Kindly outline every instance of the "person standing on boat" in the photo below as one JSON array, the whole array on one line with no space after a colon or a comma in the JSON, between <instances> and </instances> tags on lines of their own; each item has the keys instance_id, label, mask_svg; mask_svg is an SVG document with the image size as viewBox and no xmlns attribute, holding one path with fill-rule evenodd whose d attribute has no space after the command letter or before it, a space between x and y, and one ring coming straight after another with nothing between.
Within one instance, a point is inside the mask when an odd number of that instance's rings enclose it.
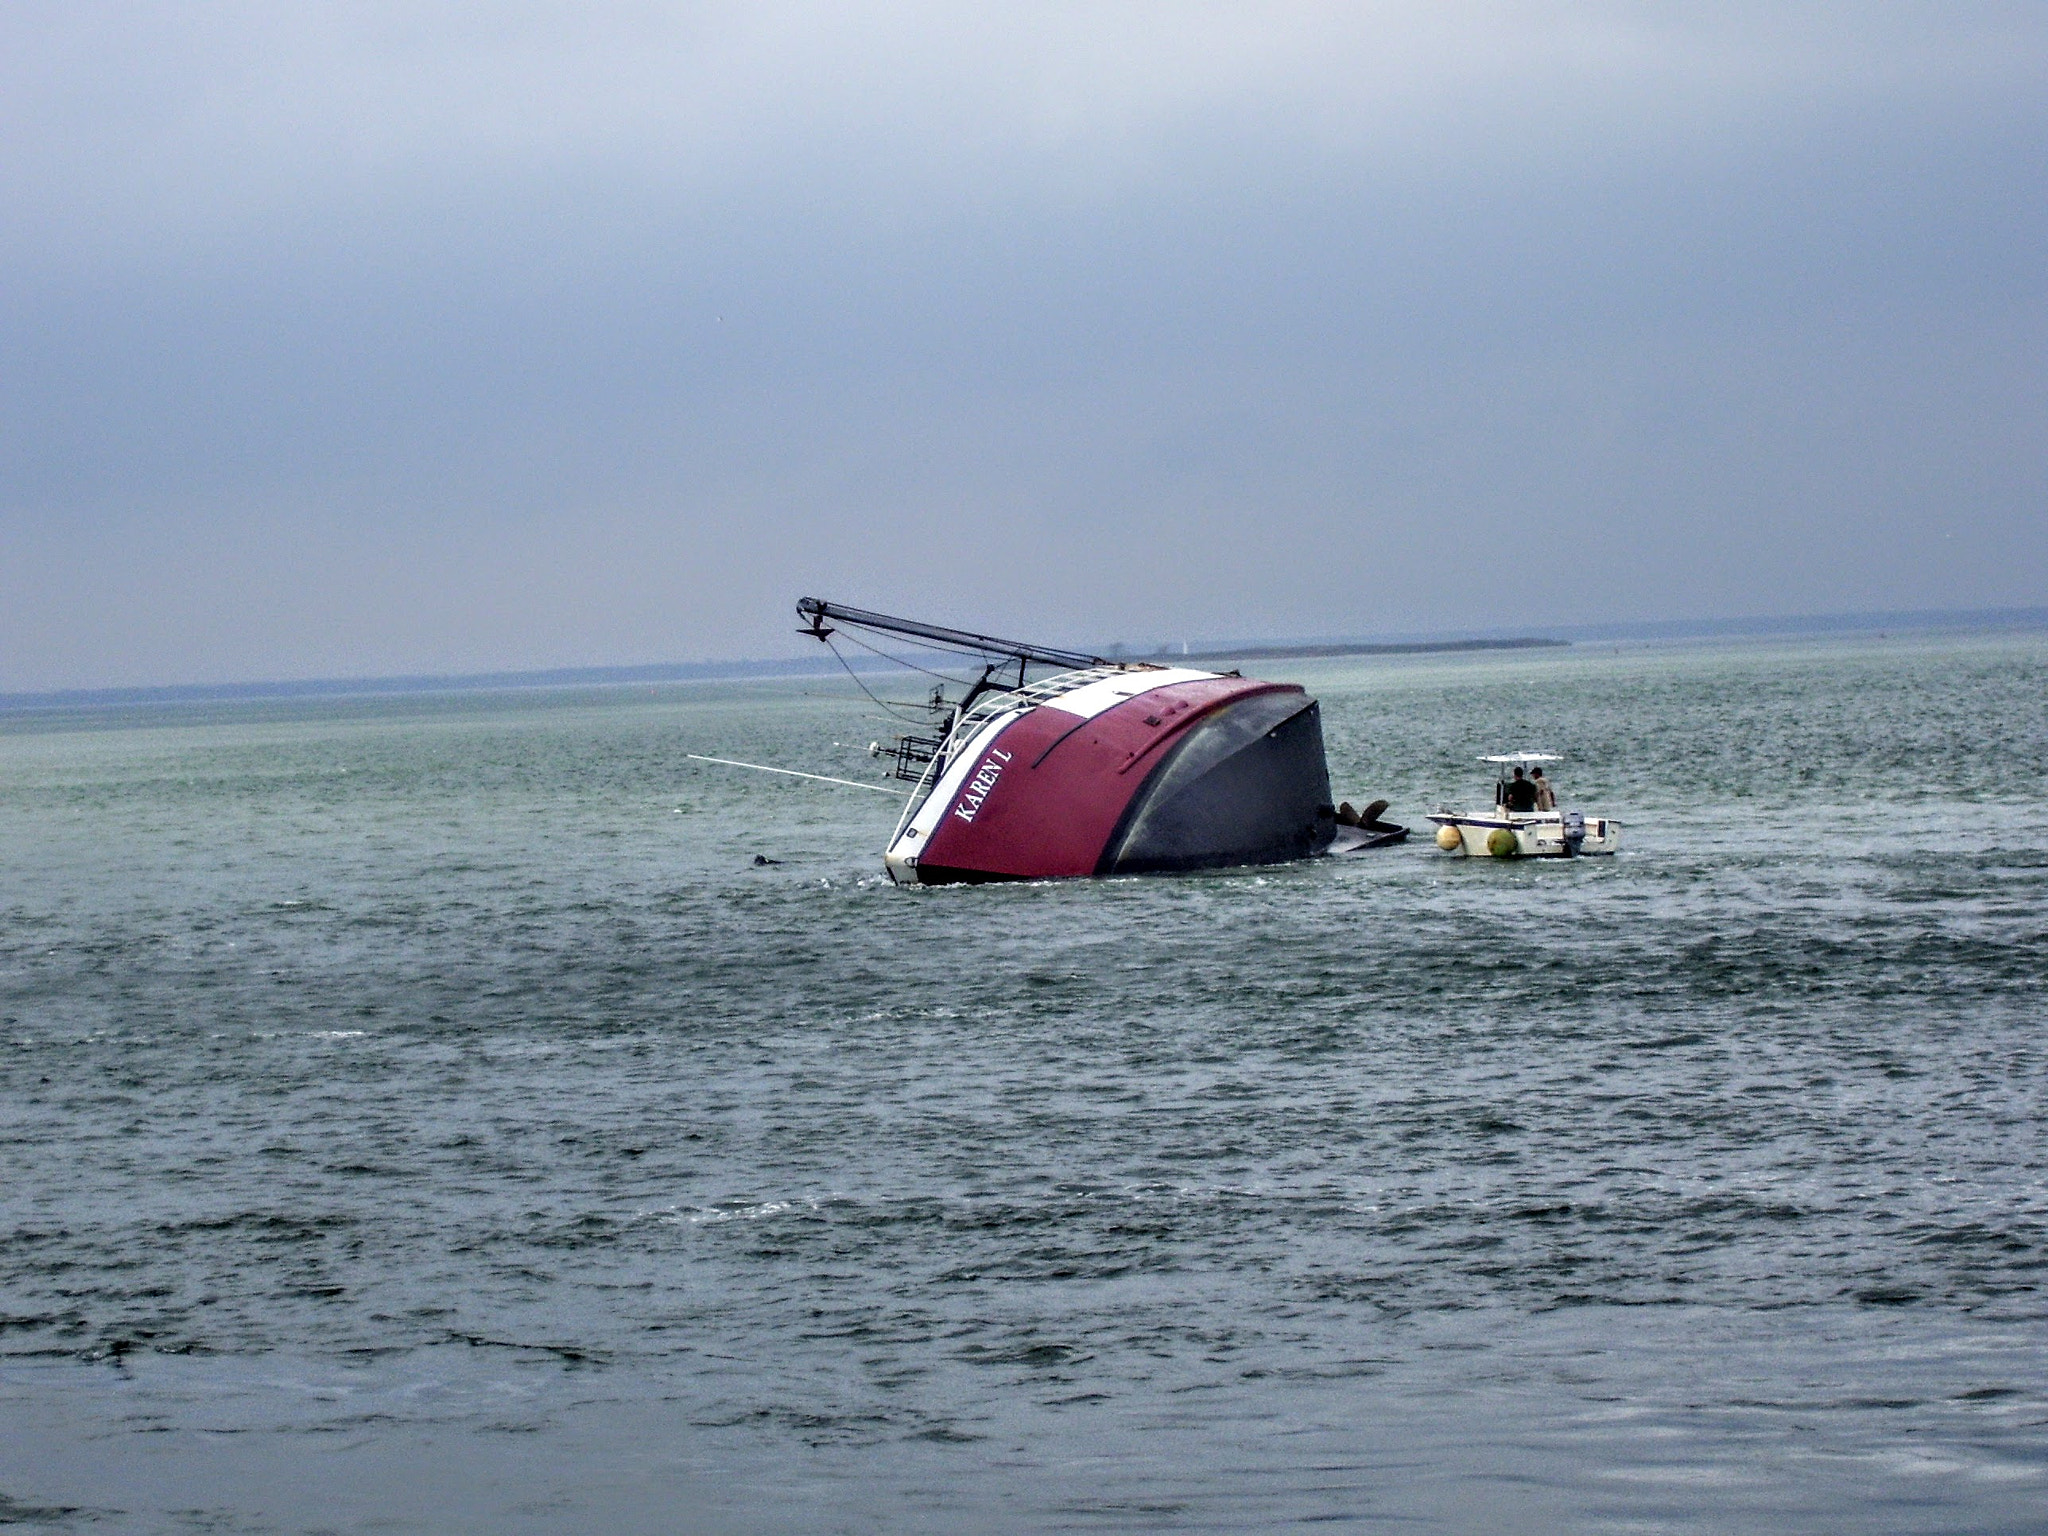
<instances>
[{"instance_id":1,"label":"person standing on boat","mask_svg":"<svg viewBox=\"0 0 2048 1536\"><path fill-rule=\"evenodd\" d=\"M1513 770L1513 776L1505 790L1505 806L1508 811L1525 813L1535 810L1537 803L1537 786L1526 777L1523 767L1517 766Z\"/></svg>"},{"instance_id":2,"label":"person standing on boat","mask_svg":"<svg viewBox=\"0 0 2048 1536\"><path fill-rule=\"evenodd\" d=\"M1541 767L1536 767L1531 771L1535 789L1535 809L1540 812L1554 811L1557 807L1553 786L1546 777Z\"/></svg>"}]
</instances>

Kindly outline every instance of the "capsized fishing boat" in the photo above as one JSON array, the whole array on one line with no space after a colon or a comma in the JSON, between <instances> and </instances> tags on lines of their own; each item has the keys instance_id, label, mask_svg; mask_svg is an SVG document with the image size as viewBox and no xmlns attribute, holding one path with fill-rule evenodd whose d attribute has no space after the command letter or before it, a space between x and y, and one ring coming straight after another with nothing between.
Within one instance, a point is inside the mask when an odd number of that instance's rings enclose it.
<instances>
[{"instance_id":1,"label":"capsized fishing boat","mask_svg":"<svg viewBox=\"0 0 2048 1536\"><path fill-rule=\"evenodd\" d=\"M1300 687L1185 666L1117 660L965 631L804 597L797 605L806 633L828 645L841 630L862 631L982 662L956 703L937 688L926 705L931 725L870 748L913 786L885 849L885 867L898 882L928 884L1114 875L1277 863L1329 852L1339 830L1331 799L1318 703ZM705 761L868 789L882 786L690 753ZM1367 837L1348 827L1345 847L1371 846L1396 828Z\"/></svg>"},{"instance_id":2,"label":"capsized fishing boat","mask_svg":"<svg viewBox=\"0 0 2048 1536\"><path fill-rule=\"evenodd\" d=\"M938 716L930 734L906 734L878 753L893 758L896 775L915 784L887 845L884 859L892 878L921 884L1112 875L1277 863L1328 850L1335 828L1318 703L1299 686L1182 666L1125 662L907 620L805 597L797 606L809 633L826 642L840 629L852 627L982 659L982 672L956 704L934 695Z\"/></svg>"},{"instance_id":3,"label":"capsized fishing boat","mask_svg":"<svg viewBox=\"0 0 2048 1536\"><path fill-rule=\"evenodd\" d=\"M1192 667L1093 656L804 598L796 605L806 633L829 646L870 701L902 720L901 710L924 709L930 724L869 748L912 787L884 851L887 870L900 883L934 884L1135 874L1265 864L1394 845L1407 829L1378 819L1387 802L1375 800L1363 814L1332 806L1318 703L1299 686ZM941 679L921 706L878 698L862 683L832 639L843 632L866 650ZM981 662L979 678L959 678L884 652L858 631ZM691 752L696 760L885 793L885 786ZM964 689L957 702L945 695L949 680Z\"/></svg>"},{"instance_id":4,"label":"capsized fishing boat","mask_svg":"<svg viewBox=\"0 0 2048 1536\"><path fill-rule=\"evenodd\" d=\"M1551 808L1535 809L1538 790L1526 773L1561 759L1554 753L1520 752L1479 758L1496 767L1495 802L1490 812L1467 813L1444 809L1426 818L1437 826L1436 845L1448 853L1505 859L1520 857L1563 857L1612 854L1618 850L1620 822L1604 817L1591 817L1578 810Z\"/></svg>"}]
</instances>

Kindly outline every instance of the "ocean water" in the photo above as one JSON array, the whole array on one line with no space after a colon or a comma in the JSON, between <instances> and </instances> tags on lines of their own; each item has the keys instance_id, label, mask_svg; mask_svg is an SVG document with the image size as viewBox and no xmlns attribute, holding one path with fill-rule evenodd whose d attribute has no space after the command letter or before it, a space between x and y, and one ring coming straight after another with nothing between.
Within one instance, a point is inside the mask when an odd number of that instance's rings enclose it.
<instances>
[{"instance_id":1,"label":"ocean water","mask_svg":"<svg viewBox=\"0 0 2048 1536\"><path fill-rule=\"evenodd\" d=\"M693 750L867 778L872 706L829 681L0 716L0 1522L75 1531L559 1532L1384 1529L1492 1532L2032 1532L2048 1527L2048 816L2048 636L1641 647L1280 665L1322 698L1336 792L1403 818L1487 794L1476 753L1529 746L1564 752L1564 799L1627 823L1618 859L1507 865L1447 859L1427 844L1279 868L1167 878L901 891L879 874L889 799L690 762Z\"/></svg>"}]
</instances>

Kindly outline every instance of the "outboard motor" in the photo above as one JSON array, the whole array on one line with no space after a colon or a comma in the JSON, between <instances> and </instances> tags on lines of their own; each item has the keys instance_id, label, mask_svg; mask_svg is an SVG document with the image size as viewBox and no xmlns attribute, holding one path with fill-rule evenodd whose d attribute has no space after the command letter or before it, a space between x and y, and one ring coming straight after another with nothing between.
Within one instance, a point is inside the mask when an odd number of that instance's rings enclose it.
<instances>
[{"instance_id":1,"label":"outboard motor","mask_svg":"<svg viewBox=\"0 0 2048 1536\"><path fill-rule=\"evenodd\" d=\"M1563 825L1563 839L1566 856L1579 856L1586 835L1585 818L1583 812L1576 810L1568 810L1562 813Z\"/></svg>"}]
</instances>

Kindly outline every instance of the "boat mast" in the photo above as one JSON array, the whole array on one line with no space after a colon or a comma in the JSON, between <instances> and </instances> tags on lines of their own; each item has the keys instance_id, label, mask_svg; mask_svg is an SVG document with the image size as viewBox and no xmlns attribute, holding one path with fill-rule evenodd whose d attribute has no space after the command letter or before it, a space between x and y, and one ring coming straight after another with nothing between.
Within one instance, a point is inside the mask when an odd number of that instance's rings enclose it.
<instances>
[{"instance_id":1,"label":"boat mast","mask_svg":"<svg viewBox=\"0 0 2048 1536\"><path fill-rule=\"evenodd\" d=\"M933 648L983 658L983 672L956 708L953 718L957 721L985 692L1021 689L1026 683L1028 667L1038 665L1065 670L1118 664L1098 656L947 627L846 606L806 596L795 605L806 626L799 631L825 643L836 632L832 625L913 639ZM1013 664L1017 670L1014 683L996 678L998 672ZM934 694L934 709L941 707L941 696Z\"/></svg>"},{"instance_id":2,"label":"boat mast","mask_svg":"<svg viewBox=\"0 0 2048 1536\"><path fill-rule=\"evenodd\" d=\"M1111 664L1102 657L946 627L854 608L806 596L795 605L806 626L800 631L822 641L835 632L831 624L923 640L943 649L1032 664L1071 669Z\"/></svg>"}]
</instances>

